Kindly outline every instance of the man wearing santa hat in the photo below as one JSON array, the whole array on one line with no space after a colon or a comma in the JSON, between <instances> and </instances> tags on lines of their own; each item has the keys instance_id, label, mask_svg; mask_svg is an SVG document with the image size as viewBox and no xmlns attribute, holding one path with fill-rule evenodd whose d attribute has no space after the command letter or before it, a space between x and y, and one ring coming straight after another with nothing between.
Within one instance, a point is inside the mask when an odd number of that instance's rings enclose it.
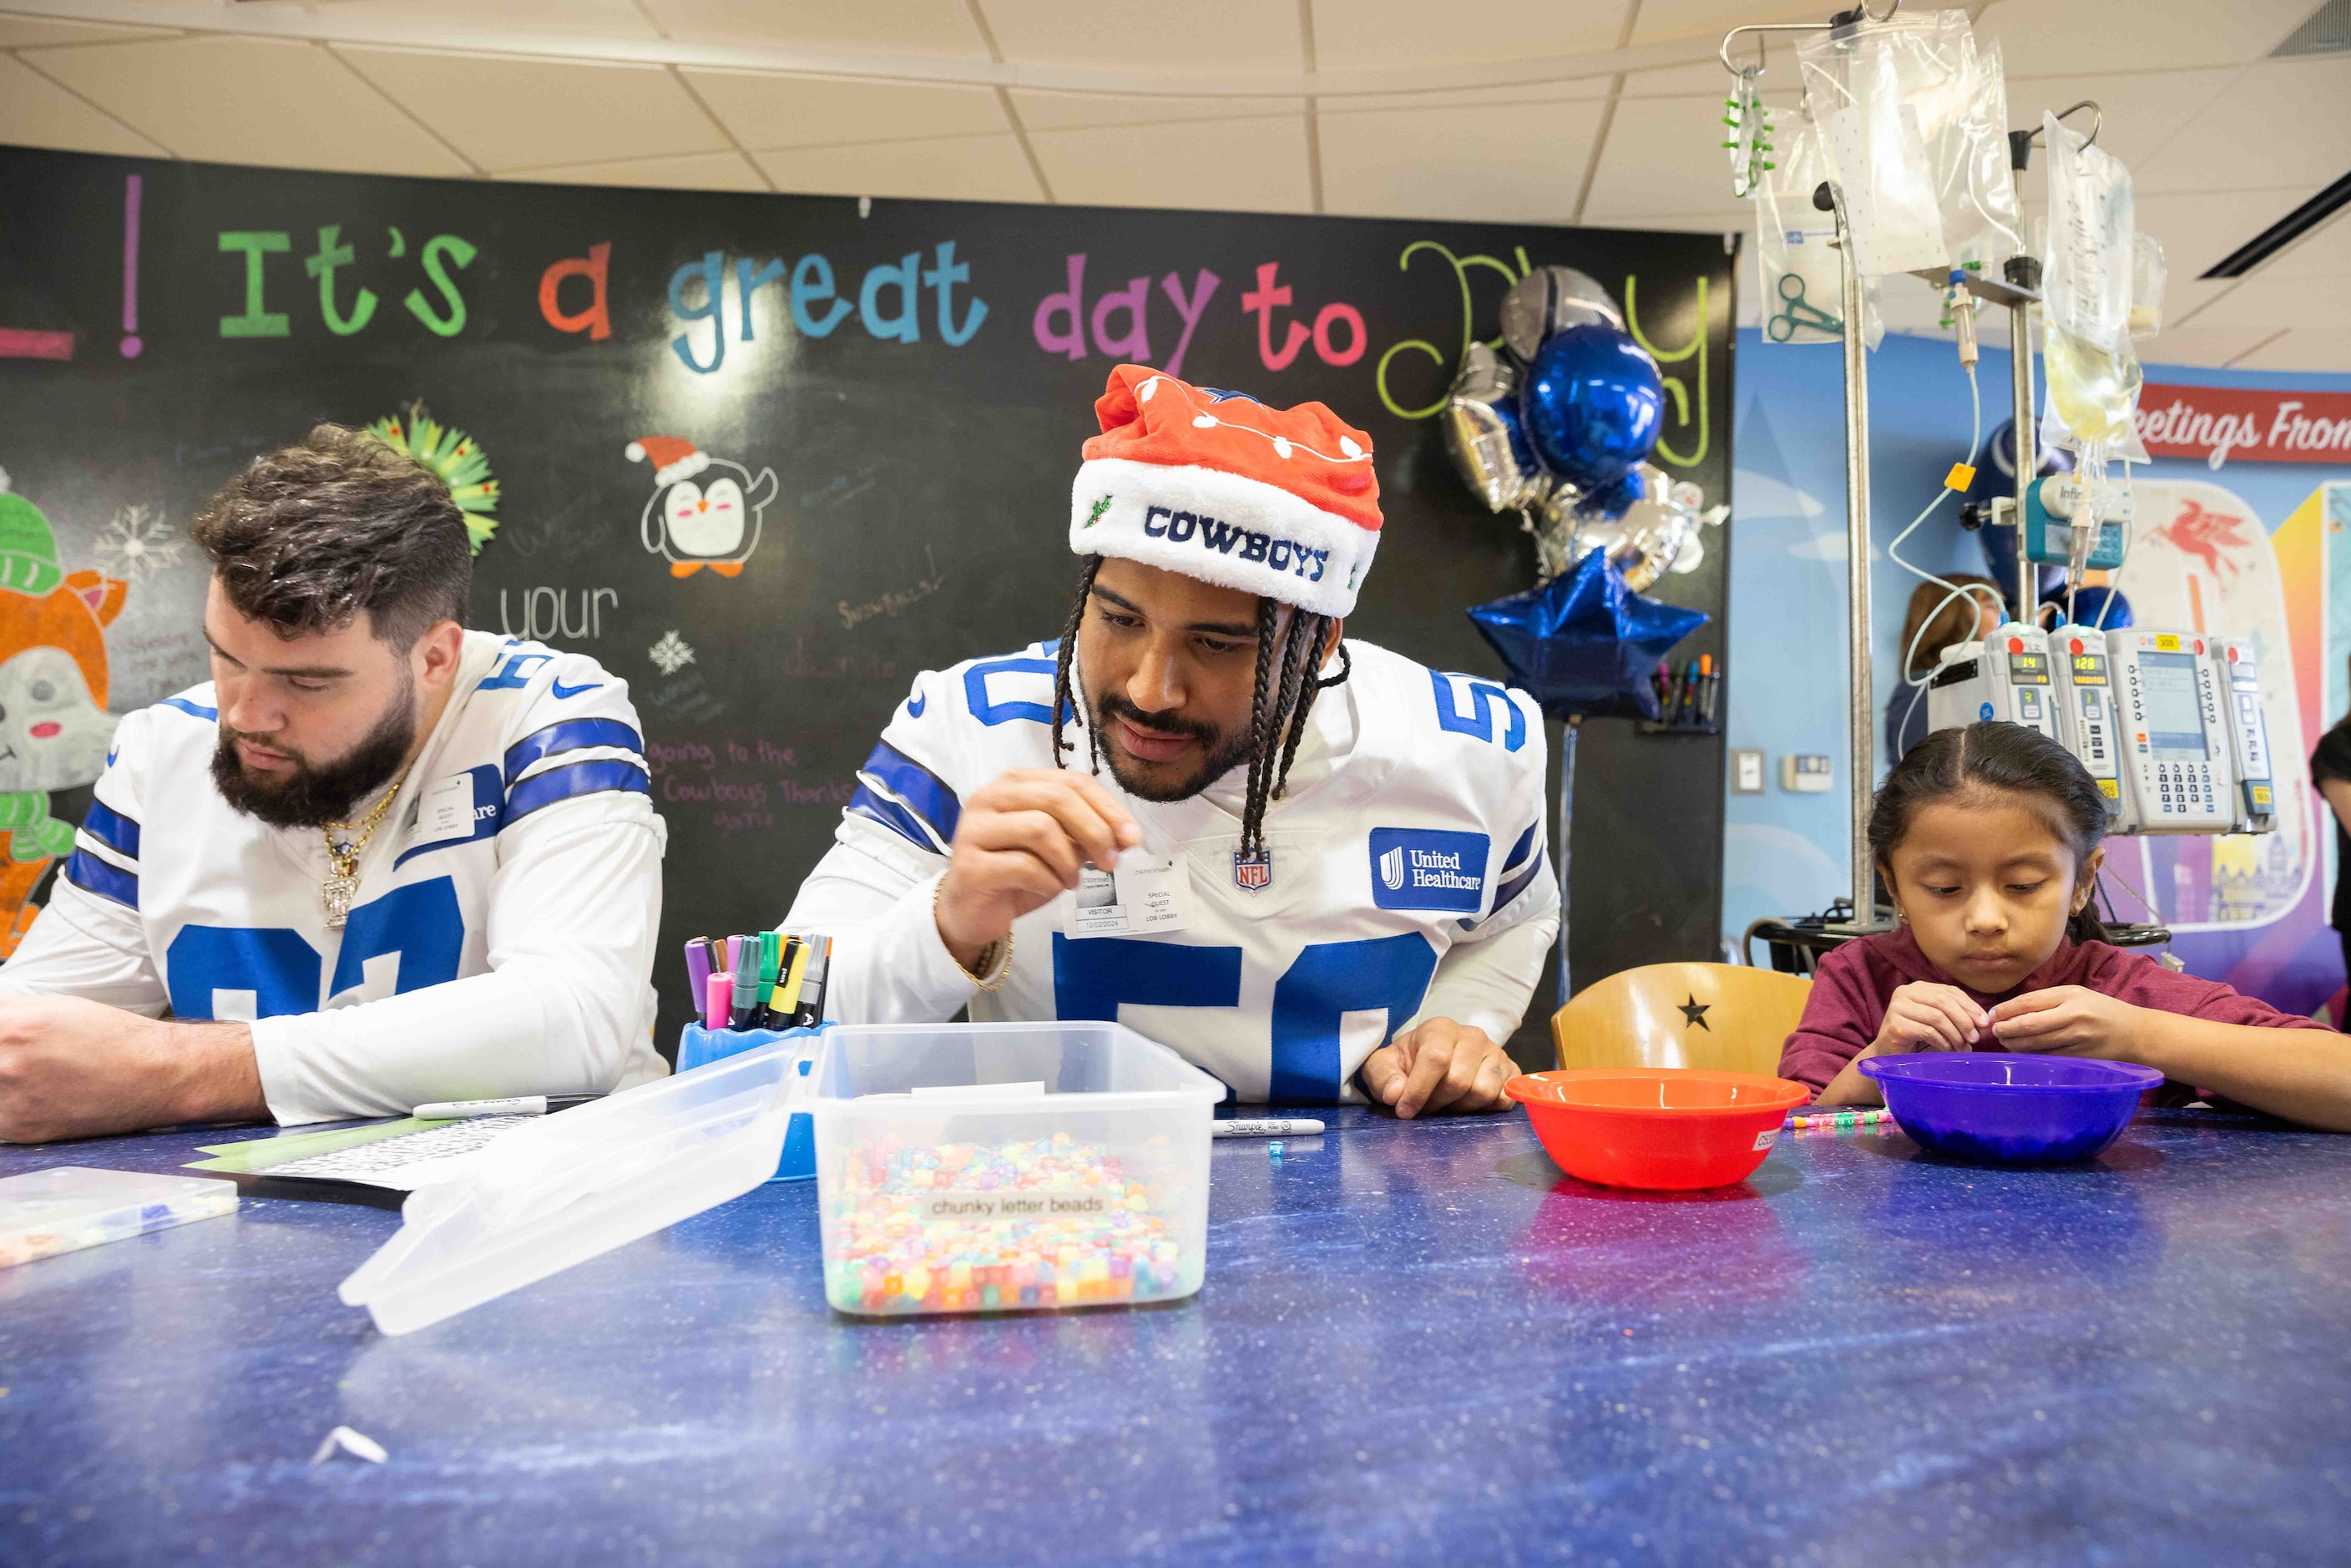
<instances>
[{"instance_id":1,"label":"man wearing santa hat","mask_svg":"<svg viewBox=\"0 0 2351 1568\"><path fill-rule=\"evenodd\" d=\"M1240 1101L1369 1099L1403 1115L1499 1108L1514 1067L1501 1045L1520 1020L1558 928L1558 888L1544 872L1544 729L1532 701L1489 682L1433 671L1341 633L1376 549L1382 522L1370 439L1315 402L1284 410L1126 364L1113 371L1072 490L1070 544L1085 564L1060 640L919 676L867 762L833 846L802 886L784 925L834 936L827 1015L848 1022L1034 1019L1121 1019L1222 1079Z\"/></svg>"}]
</instances>

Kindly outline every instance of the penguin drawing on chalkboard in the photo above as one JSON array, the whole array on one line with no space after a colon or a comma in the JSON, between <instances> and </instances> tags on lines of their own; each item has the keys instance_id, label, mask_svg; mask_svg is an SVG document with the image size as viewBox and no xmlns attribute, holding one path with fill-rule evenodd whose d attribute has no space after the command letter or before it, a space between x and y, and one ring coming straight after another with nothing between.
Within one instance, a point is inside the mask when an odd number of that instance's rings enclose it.
<instances>
[{"instance_id":1,"label":"penguin drawing on chalkboard","mask_svg":"<svg viewBox=\"0 0 2351 1568\"><path fill-rule=\"evenodd\" d=\"M772 469L763 468L756 478L741 465L711 456L685 439L671 436L651 436L628 444L624 454L632 462L648 462L653 466L655 489L642 516L642 535L645 549L668 559L673 577L686 578L706 567L720 577L736 578L758 543L763 508L775 498L779 484ZM715 477L704 477L711 470L720 470Z\"/></svg>"}]
</instances>

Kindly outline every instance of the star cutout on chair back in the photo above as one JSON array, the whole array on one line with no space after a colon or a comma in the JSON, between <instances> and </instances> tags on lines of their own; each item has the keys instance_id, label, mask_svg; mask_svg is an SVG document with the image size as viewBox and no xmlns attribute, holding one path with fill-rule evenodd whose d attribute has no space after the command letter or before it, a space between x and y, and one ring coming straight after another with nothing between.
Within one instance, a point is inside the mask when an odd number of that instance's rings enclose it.
<instances>
[{"instance_id":1,"label":"star cutout on chair back","mask_svg":"<svg viewBox=\"0 0 2351 1568\"><path fill-rule=\"evenodd\" d=\"M1685 1017L1685 1029L1693 1025L1711 1032L1710 1027L1706 1020L1706 1015L1710 1009L1710 1004L1698 1004L1692 992L1684 1005L1679 1005L1677 1009Z\"/></svg>"}]
</instances>

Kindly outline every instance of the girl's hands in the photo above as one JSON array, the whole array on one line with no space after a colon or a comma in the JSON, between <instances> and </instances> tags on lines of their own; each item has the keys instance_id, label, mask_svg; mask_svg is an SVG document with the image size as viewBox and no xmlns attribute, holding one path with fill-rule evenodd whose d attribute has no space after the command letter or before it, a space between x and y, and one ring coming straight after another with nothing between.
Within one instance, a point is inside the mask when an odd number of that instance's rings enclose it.
<instances>
[{"instance_id":1,"label":"girl's hands","mask_svg":"<svg viewBox=\"0 0 2351 1568\"><path fill-rule=\"evenodd\" d=\"M2037 991L2000 1003L1991 1013L1991 1030L2003 1046L2013 1051L2116 1058L2124 1054L2138 1033L2141 1009L2085 988L2066 985Z\"/></svg>"},{"instance_id":2,"label":"girl's hands","mask_svg":"<svg viewBox=\"0 0 2351 1568\"><path fill-rule=\"evenodd\" d=\"M1959 988L1941 983L1912 982L1898 988L1890 999L1881 1028L1865 1054L1879 1055L1927 1051L1966 1051L1982 1043L1997 1014L1987 1014Z\"/></svg>"}]
</instances>

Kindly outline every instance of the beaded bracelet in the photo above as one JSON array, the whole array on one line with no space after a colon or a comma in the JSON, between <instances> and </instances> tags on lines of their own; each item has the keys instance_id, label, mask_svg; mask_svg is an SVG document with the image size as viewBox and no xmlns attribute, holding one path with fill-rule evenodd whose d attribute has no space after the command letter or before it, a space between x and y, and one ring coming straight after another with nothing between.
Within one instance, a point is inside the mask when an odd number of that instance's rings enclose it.
<instances>
[{"instance_id":1,"label":"beaded bracelet","mask_svg":"<svg viewBox=\"0 0 2351 1568\"><path fill-rule=\"evenodd\" d=\"M1852 1127L1870 1125L1891 1120L1891 1113L1882 1108L1871 1108L1805 1114L1790 1113L1783 1122L1783 1130L1796 1130L1813 1127Z\"/></svg>"}]
</instances>

